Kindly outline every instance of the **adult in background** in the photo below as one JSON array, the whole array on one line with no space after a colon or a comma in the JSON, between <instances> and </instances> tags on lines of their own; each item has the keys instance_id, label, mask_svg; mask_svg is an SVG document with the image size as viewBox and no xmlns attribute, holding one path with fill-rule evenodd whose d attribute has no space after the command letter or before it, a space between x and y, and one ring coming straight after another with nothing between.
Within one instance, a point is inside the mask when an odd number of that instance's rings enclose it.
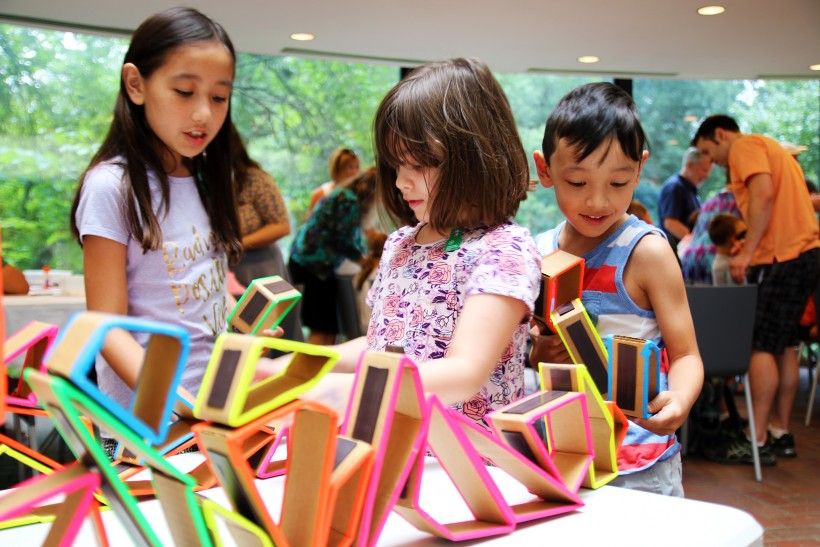
<instances>
[{"instance_id":1,"label":"adult in background","mask_svg":"<svg viewBox=\"0 0 820 547\"><path fill-rule=\"evenodd\" d=\"M277 241L289 234L291 229L285 202L275 181L257 162L250 157L243 141L233 123L230 131L232 155L232 168L237 199L237 216L239 221L241 242L244 253L242 259L232 270L238 282L246 286L256 278L278 275L290 283L290 277ZM285 318L281 324L286 339L301 341L304 339L299 318L298 305Z\"/></svg>"},{"instance_id":2,"label":"adult in background","mask_svg":"<svg viewBox=\"0 0 820 547\"><path fill-rule=\"evenodd\" d=\"M817 285L820 255L817 218L813 209L800 165L778 142L766 136L741 133L735 119L725 115L713 115L704 120L690 143L728 171L731 189L747 226L747 232L742 249L730 260L732 278L738 283L746 276L748 281L759 285L753 340L753 349L749 370L757 441L765 456L775 453L784 456L796 456L794 437L787 431L799 377L797 347L799 321L808 297ZM741 442L733 453L742 461L752 461L748 443ZM769 427L769 416L777 396L776 414ZM767 441L767 429L772 432L771 440Z\"/></svg>"},{"instance_id":3,"label":"adult in background","mask_svg":"<svg viewBox=\"0 0 820 547\"><path fill-rule=\"evenodd\" d=\"M294 282L303 286L301 318L310 331L307 341L314 344L325 345L334 344L339 330L337 315L337 285L334 271L346 258L360 263L366 250L362 222L371 209L375 200L376 172L373 167L359 175L342 183L328 196L320 201L313 213L299 229L293 241L288 266Z\"/></svg>"},{"instance_id":4,"label":"adult in background","mask_svg":"<svg viewBox=\"0 0 820 547\"><path fill-rule=\"evenodd\" d=\"M698 187L709 175L711 170L711 159L703 154L695 148L689 147L684 155L681 170L667 179L664 183L661 190L658 203L658 215L659 223L666 235L676 254L678 242L691 232L690 227L688 223L692 213L700 209L701 203L697 193Z\"/></svg>"},{"instance_id":5,"label":"adult in background","mask_svg":"<svg viewBox=\"0 0 820 547\"><path fill-rule=\"evenodd\" d=\"M326 197L335 189L337 185L357 175L360 170L360 163L358 157L352 149L346 148L337 148L330 156L328 162L328 169L331 180L320 185L311 192L308 207L306 214L306 219L311 215L317 204L320 200Z\"/></svg>"}]
</instances>

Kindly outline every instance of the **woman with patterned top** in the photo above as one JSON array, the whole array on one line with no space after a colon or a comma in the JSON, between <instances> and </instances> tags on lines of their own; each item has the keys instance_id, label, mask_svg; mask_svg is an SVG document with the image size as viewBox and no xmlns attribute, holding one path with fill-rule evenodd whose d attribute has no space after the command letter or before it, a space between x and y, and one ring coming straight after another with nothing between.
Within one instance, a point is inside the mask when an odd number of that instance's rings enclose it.
<instances>
[{"instance_id":1,"label":"woman with patterned top","mask_svg":"<svg viewBox=\"0 0 820 547\"><path fill-rule=\"evenodd\" d=\"M362 222L371 209L375 199L376 175L375 169L371 168L361 174L340 184L330 195L320 201L310 217L300 228L293 241L288 266L294 282L302 285L303 292L301 318L303 322L310 330L307 341L314 344L325 345L333 344L339 331L337 315L337 284L334 270L346 259L361 263L366 249L363 233Z\"/></svg>"},{"instance_id":2,"label":"woman with patterned top","mask_svg":"<svg viewBox=\"0 0 820 547\"><path fill-rule=\"evenodd\" d=\"M250 157L244 143L235 126L231 125L232 167L237 199L237 212L244 255L241 260L232 270L239 283L246 286L256 278L278 275L290 282L290 277L277 241L290 233L291 228L285 203L276 182L258 163ZM298 309L294 309L285 318L281 324L286 339L302 341L303 337Z\"/></svg>"}]
</instances>

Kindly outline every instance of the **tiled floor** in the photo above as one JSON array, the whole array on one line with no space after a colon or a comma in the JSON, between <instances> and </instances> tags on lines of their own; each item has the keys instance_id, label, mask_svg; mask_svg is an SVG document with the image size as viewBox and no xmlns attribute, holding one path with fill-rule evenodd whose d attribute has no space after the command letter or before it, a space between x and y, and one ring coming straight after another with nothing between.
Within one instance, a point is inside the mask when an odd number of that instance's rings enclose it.
<instances>
[{"instance_id":1,"label":"tiled floor","mask_svg":"<svg viewBox=\"0 0 820 547\"><path fill-rule=\"evenodd\" d=\"M749 512L765 527L764 541L766 545L785 547L789 546L820 545L820 401L816 401L811 425L807 427L804 423L805 411L808 399L808 376L804 368L801 372L801 385L792 419L791 430L796 439L798 456L792 459L779 458L775 467L763 467L763 480L760 484L754 480L753 467L749 465L726 465L710 462L697 455L689 455L684 458L684 489L688 498L730 505ZM741 413L746 406L741 396L736 402Z\"/></svg>"}]
</instances>

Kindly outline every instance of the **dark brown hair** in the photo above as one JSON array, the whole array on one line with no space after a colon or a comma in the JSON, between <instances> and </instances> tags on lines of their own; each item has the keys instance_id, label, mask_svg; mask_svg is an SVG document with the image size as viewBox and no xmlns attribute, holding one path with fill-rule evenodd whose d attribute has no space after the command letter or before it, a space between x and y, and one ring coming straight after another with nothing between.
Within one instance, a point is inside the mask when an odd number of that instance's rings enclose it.
<instances>
[{"instance_id":1,"label":"dark brown hair","mask_svg":"<svg viewBox=\"0 0 820 547\"><path fill-rule=\"evenodd\" d=\"M407 163L440 169L440 177L432 201L430 224L433 229L443 231L459 226L470 227L495 225L511 220L528 190L529 169L507 98L486 65L478 60L460 58L417 68L389 91L378 108L374 124L374 134L379 195L388 213L398 225L412 225L419 221L396 188L397 167Z\"/></svg>"},{"instance_id":2,"label":"dark brown hair","mask_svg":"<svg viewBox=\"0 0 820 547\"><path fill-rule=\"evenodd\" d=\"M80 180L71 210L71 229L76 239L82 244L75 218L85 176L97 164L116 158L123 169L127 182L122 200L122 208L131 234L141 245L144 251L160 249L162 236L157 216L167 213L170 190L168 180L161 161L163 149L167 147L155 134L147 123L143 106L131 102L121 77L111 125L102 145L94 156ZM218 41L226 47L234 61L236 57L233 45L224 29L217 23L198 11L190 8L176 7L148 17L134 33L122 64L133 63L144 78L149 78L153 72L163 65L167 57L174 49L195 43ZM234 263L241 253L231 174L230 134L231 116L229 107L225 122L202 154L190 160L190 168L197 185L199 196L206 211L217 242ZM147 173L149 169L155 173L160 183L161 198L156 214L153 209Z\"/></svg>"},{"instance_id":3,"label":"dark brown hair","mask_svg":"<svg viewBox=\"0 0 820 547\"><path fill-rule=\"evenodd\" d=\"M649 211L643 203L636 199L633 199L628 207L626 212L635 216L642 220L649 215Z\"/></svg>"},{"instance_id":4,"label":"dark brown hair","mask_svg":"<svg viewBox=\"0 0 820 547\"><path fill-rule=\"evenodd\" d=\"M345 189L350 190L356 196L362 218L367 215L375 202L377 180L375 167L371 166L363 171L358 175L341 183L334 189L334 193Z\"/></svg>"},{"instance_id":5,"label":"dark brown hair","mask_svg":"<svg viewBox=\"0 0 820 547\"><path fill-rule=\"evenodd\" d=\"M719 247L727 244L736 233L738 218L732 215L726 214L717 214L710 220L708 228L708 233L712 243Z\"/></svg>"},{"instance_id":6,"label":"dark brown hair","mask_svg":"<svg viewBox=\"0 0 820 547\"><path fill-rule=\"evenodd\" d=\"M231 148L231 159L232 173L235 185L235 194L240 195L247 180L247 173L249 169L254 168L261 169L260 164L250 157L244 142L241 136L233 123L230 123L229 129Z\"/></svg>"},{"instance_id":7,"label":"dark brown hair","mask_svg":"<svg viewBox=\"0 0 820 547\"><path fill-rule=\"evenodd\" d=\"M361 269L356 275L354 279L354 286L357 291L361 291L366 280L373 270L377 268L379 264L388 235L380 231L367 231L366 236L368 247L368 252L361 263Z\"/></svg>"}]
</instances>

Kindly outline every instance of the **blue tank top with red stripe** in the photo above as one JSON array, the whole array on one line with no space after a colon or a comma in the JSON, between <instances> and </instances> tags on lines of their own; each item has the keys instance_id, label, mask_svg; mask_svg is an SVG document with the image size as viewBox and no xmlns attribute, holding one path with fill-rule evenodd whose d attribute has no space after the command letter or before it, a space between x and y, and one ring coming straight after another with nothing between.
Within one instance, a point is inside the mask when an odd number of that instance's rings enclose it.
<instances>
[{"instance_id":1,"label":"blue tank top with red stripe","mask_svg":"<svg viewBox=\"0 0 820 547\"><path fill-rule=\"evenodd\" d=\"M635 247L642 238L650 234L656 234L665 237L660 230L630 215L611 235L583 257L585 261L582 301L601 337L609 335L621 335L652 340L662 348L663 343L654 312L640 308L629 295L623 281L624 270ZM630 421L625 441L618 454L619 473L628 474L648 468L656 462L666 460L678 452L680 447L675 435L657 436ZM558 249L558 237L566 222L562 222L555 228L536 236L536 243L542 256ZM665 359L661 368L660 390L668 389L668 364Z\"/></svg>"}]
</instances>

